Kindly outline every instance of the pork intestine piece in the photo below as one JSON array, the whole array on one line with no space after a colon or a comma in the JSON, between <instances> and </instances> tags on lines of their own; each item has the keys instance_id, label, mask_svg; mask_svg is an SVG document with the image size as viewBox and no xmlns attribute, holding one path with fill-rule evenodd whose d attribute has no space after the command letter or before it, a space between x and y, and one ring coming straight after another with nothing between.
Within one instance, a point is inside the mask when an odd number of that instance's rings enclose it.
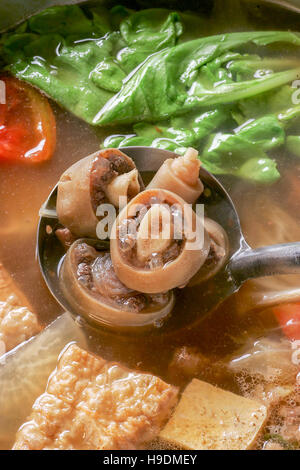
<instances>
[{"instance_id":1,"label":"pork intestine piece","mask_svg":"<svg viewBox=\"0 0 300 470\"><path fill-rule=\"evenodd\" d=\"M161 254L169 247L172 242L172 235L174 231L172 221L169 225L167 220L170 220L170 211L163 205L156 204L151 206L143 218L140 223L136 241L136 250L138 261L144 262L151 257L153 253ZM153 228L156 233L154 234L152 230ZM157 226L161 224L161 228ZM152 235L156 235L154 239Z\"/></svg>"},{"instance_id":2,"label":"pork intestine piece","mask_svg":"<svg viewBox=\"0 0 300 470\"><path fill-rule=\"evenodd\" d=\"M104 297L112 299L118 297L127 297L135 292L133 290L128 288L118 279L114 270L109 252L107 252L101 256L97 256L92 264L91 269L91 274L95 290Z\"/></svg>"},{"instance_id":3,"label":"pork intestine piece","mask_svg":"<svg viewBox=\"0 0 300 470\"><path fill-rule=\"evenodd\" d=\"M107 149L95 153L79 161L66 170L61 177L58 184L57 201L56 207L59 220L61 224L70 229L71 232L78 237L96 237L96 229L99 219L96 214L97 208L101 203L110 203L119 209L119 198L125 198L132 199L143 187L143 183L132 159L117 149Z\"/></svg>"},{"instance_id":4,"label":"pork intestine piece","mask_svg":"<svg viewBox=\"0 0 300 470\"><path fill-rule=\"evenodd\" d=\"M109 201L116 207L121 208L125 205L122 201L126 199L132 199L135 195L139 193L141 186L139 180L139 174L136 168L128 172L115 177L107 186L105 192L107 196Z\"/></svg>"},{"instance_id":5,"label":"pork intestine piece","mask_svg":"<svg viewBox=\"0 0 300 470\"><path fill-rule=\"evenodd\" d=\"M172 292L166 292L159 295L147 295L127 287L118 279L113 267L109 251L100 251L98 240L80 239L72 244L67 253L60 271L60 286L64 296L74 312L106 325L123 326L143 326L151 324L168 316L174 306L174 297Z\"/></svg>"},{"instance_id":6,"label":"pork intestine piece","mask_svg":"<svg viewBox=\"0 0 300 470\"><path fill-rule=\"evenodd\" d=\"M166 160L159 169L147 187L147 189L159 188L169 190L178 195L188 203L193 204L199 197L203 191L203 185L199 177L199 172L201 163L198 157L198 152L192 148L188 148L184 156L172 159L172 158Z\"/></svg>"},{"instance_id":7,"label":"pork intestine piece","mask_svg":"<svg viewBox=\"0 0 300 470\"><path fill-rule=\"evenodd\" d=\"M221 270L225 263L228 258L230 249L228 237L225 231L222 226L215 221L205 216L204 221L204 226L209 235L210 239L210 251L206 261L195 276L189 281L189 286L193 286L201 283L210 279L214 276Z\"/></svg>"},{"instance_id":8,"label":"pork intestine piece","mask_svg":"<svg viewBox=\"0 0 300 470\"><path fill-rule=\"evenodd\" d=\"M210 239L201 220L192 209L183 199L170 191L158 189L148 189L138 195L121 211L113 226L111 233L110 251L113 264L118 277L126 286L132 289L148 293L156 293L185 286L204 263L207 258L210 247ZM152 237L150 218L154 214L158 217L157 221L161 231L154 240ZM174 215L177 210L181 214L182 220L181 239L177 239L179 234L175 226L176 219ZM124 223L130 228L127 239L123 237L123 229ZM163 219L169 212L169 226ZM124 248L124 241L128 243ZM138 209L144 207L143 211Z\"/></svg>"}]
</instances>

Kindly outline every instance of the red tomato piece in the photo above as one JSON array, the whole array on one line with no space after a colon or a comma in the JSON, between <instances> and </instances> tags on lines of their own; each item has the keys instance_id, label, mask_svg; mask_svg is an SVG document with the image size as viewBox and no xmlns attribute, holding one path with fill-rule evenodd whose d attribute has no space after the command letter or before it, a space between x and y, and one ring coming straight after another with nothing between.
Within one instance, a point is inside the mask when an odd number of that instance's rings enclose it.
<instances>
[{"instance_id":1,"label":"red tomato piece","mask_svg":"<svg viewBox=\"0 0 300 470\"><path fill-rule=\"evenodd\" d=\"M55 118L48 100L35 89L13 77L3 76L0 79L5 82L6 94L6 104L0 104L0 161L17 161L40 162L45 161L51 158L54 152L56 144L56 127Z\"/></svg>"},{"instance_id":2,"label":"red tomato piece","mask_svg":"<svg viewBox=\"0 0 300 470\"><path fill-rule=\"evenodd\" d=\"M283 304L273 309L274 314L282 329L285 335L292 341L296 340L300 340L300 303L293 303L289 304Z\"/></svg>"}]
</instances>

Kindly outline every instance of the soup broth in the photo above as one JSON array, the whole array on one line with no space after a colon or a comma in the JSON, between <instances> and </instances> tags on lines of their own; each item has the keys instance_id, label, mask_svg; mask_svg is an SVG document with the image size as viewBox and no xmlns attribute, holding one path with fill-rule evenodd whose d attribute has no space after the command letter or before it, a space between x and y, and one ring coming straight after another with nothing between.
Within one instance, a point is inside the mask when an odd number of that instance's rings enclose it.
<instances>
[{"instance_id":1,"label":"soup broth","mask_svg":"<svg viewBox=\"0 0 300 470\"><path fill-rule=\"evenodd\" d=\"M174 366L174 355L181 347L191 351L195 350L208 361L208 365L197 372L196 376L222 388L242 395L245 389L240 384L251 380L250 376L241 376L224 365L246 345L254 343L257 339L271 336L277 340L284 337L271 308L260 304L253 306L252 297L258 290L257 284L251 281L207 317L203 319L201 315L201 295L198 288L177 292L175 315L189 318L189 312L193 312L193 323L179 321L178 327L167 333L157 325L153 332L136 336L94 327L80 319L80 324L87 337L89 349L107 360L119 361L123 365L155 374L167 381L183 388L191 379L191 375ZM0 260L29 300L42 325L46 326L63 312L61 308L48 291L42 278L36 256L36 233L40 208L64 171L75 162L99 149L99 144L112 130L93 128L51 102L57 122L57 147L53 158L48 162L36 165L1 163L0 186ZM247 241L254 247L269 243L281 243L300 240L300 161L288 153L282 154L280 160L281 179L274 184L264 186L227 176L220 178L236 204ZM299 26L299 18L291 13L283 14L279 22L278 11L258 7L250 14L241 9L230 21L215 22L212 16L206 22L206 34L227 32L230 23L230 31L286 28ZM294 220L292 231L277 230L281 216ZM269 434L280 428L280 420L275 411ZM300 276L286 276L287 283L299 286ZM260 449L269 438L265 437L258 445ZM264 229L268 234L269 240L261 233ZM262 225L262 213L267 217ZM115 132L120 133L119 127Z\"/></svg>"}]
</instances>

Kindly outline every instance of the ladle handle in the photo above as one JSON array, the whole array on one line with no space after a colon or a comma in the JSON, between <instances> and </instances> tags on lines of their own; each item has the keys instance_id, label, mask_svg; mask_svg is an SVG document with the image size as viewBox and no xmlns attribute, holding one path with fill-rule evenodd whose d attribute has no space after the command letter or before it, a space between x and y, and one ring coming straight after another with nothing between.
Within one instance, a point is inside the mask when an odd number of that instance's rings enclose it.
<instances>
[{"instance_id":1,"label":"ladle handle","mask_svg":"<svg viewBox=\"0 0 300 470\"><path fill-rule=\"evenodd\" d=\"M282 244L263 247L256 249L252 249L250 248L242 251L233 257L229 262L228 267L230 274L238 284L241 284L248 279L281 274L300 274L300 242L296 242L294 243Z\"/></svg>"}]
</instances>

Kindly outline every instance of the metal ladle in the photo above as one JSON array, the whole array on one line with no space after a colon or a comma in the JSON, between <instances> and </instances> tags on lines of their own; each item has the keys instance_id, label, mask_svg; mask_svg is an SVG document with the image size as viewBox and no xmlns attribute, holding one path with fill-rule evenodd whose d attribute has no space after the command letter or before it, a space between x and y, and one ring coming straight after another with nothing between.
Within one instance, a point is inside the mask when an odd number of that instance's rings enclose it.
<instances>
[{"instance_id":1,"label":"metal ladle","mask_svg":"<svg viewBox=\"0 0 300 470\"><path fill-rule=\"evenodd\" d=\"M216 308L223 301L239 289L246 280L265 276L283 274L300 274L300 242L276 245L253 249L246 243L240 225L240 221L233 202L224 188L218 180L203 168L200 169L200 178L206 188L197 202L205 206L205 215L219 223L226 230L229 240L229 253L228 260L214 277L195 286L177 290L177 301L171 316L162 324L155 322L158 332L161 328L174 330L194 323ZM41 209L37 240L37 254L42 274L49 289L58 302L67 310L72 311L72 307L68 303L62 294L59 284L59 269L65 253L61 244L53 232L58 226L55 209L56 205L57 185ZM149 180L167 158L173 158L177 155L169 151L147 147L125 147L120 149L134 160L143 178ZM186 309L183 307L188 301L199 308ZM107 247L107 243L99 241L99 246ZM118 328L118 324L113 326Z\"/></svg>"}]
</instances>

